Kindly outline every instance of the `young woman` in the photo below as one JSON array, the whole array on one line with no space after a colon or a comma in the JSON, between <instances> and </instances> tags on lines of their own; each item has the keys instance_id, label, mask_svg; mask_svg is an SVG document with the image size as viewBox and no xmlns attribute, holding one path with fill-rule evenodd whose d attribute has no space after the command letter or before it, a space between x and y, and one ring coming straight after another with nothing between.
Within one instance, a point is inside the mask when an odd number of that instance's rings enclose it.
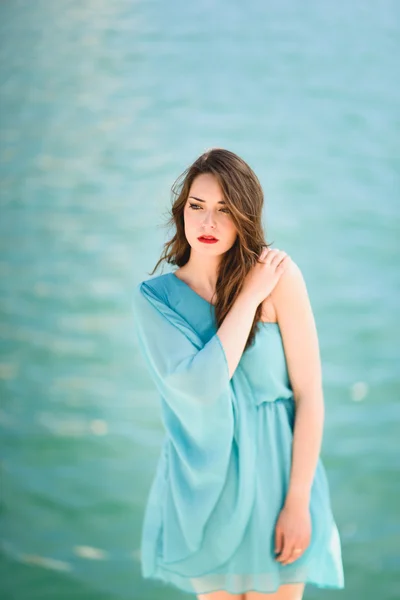
<instances>
[{"instance_id":1,"label":"young woman","mask_svg":"<svg viewBox=\"0 0 400 600\"><path fill-rule=\"evenodd\" d=\"M145 510L141 544L142 576L161 580L206 600L301 599L307 583L323 588L344 588L340 539L331 509L328 481L319 455L322 441L324 412L318 337L302 272L283 250L271 249L265 240L262 224L263 192L255 173L240 157L224 149L211 149L198 158L175 183L171 222L175 230L153 272L163 260L178 267L175 271L147 279L134 288L135 324L139 345L160 396L165 438Z\"/></svg>"}]
</instances>

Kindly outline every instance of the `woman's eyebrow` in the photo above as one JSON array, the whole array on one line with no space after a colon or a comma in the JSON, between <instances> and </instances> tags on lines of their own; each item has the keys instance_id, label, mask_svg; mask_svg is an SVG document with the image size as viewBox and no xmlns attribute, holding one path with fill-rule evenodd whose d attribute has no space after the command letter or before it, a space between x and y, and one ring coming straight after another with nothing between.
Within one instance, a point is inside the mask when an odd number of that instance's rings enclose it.
<instances>
[{"instance_id":1,"label":"woman's eyebrow","mask_svg":"<svg viewBox=\"0 0 400 600\"><path fill-rule=\"evenodd\" d=\"M191 198L192 198L198 201L202 202L206 202L206 201L197 197L191 196L188 197ZM217 204L226 204L226 202L222 200L223 201L218 201Z\"/></svg>"}]
</instances>

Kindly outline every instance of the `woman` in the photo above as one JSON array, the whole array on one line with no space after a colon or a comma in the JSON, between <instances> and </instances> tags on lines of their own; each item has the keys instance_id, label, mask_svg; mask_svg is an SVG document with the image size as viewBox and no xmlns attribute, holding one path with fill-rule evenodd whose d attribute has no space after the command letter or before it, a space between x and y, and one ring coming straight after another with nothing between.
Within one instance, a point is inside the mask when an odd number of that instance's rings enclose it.
<instances>
[{"instance_id":1,"label":"woman","mask_svg":"<svg viewBox=\"0 0 400 600\"><path fill-rule=\"evenodd\" d=\"M307 583L323 588L344 588L340 541L331 509L328 483L319 455L322 439L324 408L317 332L306 288L300 269L284 252L266 245L262 224L263 192L255 173L240 157L224 149L211 149L198 158L175 183L171 222L175 230L152 274L163 260L178 267L175 271L143 281L134 291L135 323L139 345L161 399L165 438L148 500L143 524L141 552L143 576L163 580L204 600L257 599L299 600Z\"/></svg>"}]
</instances>

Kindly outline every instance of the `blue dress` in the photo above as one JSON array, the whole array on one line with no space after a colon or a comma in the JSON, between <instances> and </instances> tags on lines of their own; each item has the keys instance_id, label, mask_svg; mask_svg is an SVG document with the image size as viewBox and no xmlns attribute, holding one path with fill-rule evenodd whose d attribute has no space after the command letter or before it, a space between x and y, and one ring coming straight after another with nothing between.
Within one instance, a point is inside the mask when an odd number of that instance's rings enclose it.
<instances>
[{"instance_id":1,"label":"blue dress","mask_svg":"<svg viewBox=\"0 0 400 600\"><path fill-rule=\"evenodd\" d=\"M254 343L244 352L231 379L225 353L217 333L213 306L171 272L144 281L135 288L133 306L138 343L160 397L165 436L145 509L141 541L141 565L143 577L161 580L189 593L198 594L221 590L237 594L252 590L267 593L275 592L282 584L304 582L323 588L344 588L344 580L339 533L332 514L328 482L322 462L318 461L310 496L312 532L310 545L296 561L284 566L274 558L275 525L286 496L290 474L295 405L278 323L259 323Z\"/></svg>"}]
</instances>

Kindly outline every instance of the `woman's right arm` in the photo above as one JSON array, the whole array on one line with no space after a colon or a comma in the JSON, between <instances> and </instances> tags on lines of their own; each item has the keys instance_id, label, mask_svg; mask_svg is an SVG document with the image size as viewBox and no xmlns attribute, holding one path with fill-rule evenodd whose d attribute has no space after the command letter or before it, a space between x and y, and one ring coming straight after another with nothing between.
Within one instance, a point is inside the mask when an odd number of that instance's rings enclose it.
<instances>
[{"instance_id":1,"label":"woman's right arm","mask_svg":"<svg viewBox=\"0 0 400 600\"><path fill-rule=\"evenodd\" d=\"M245 290L240 292L236 300L218 330L217 333L223 347L227 360L229 372L229 379L233 376L243 353L255 315L256 310L260 302L248 291Z\"/></svg>"},{"instance_id":2,"label":"woman's right arm","mask_svg":"<svg viewBox=\"0 0 400 600\"><path fill-rule=\"evenodd\" d=\"M217 332L225 353L228 365L230 379L237 367L244 350L258 305L271 293L288 265L290 260L286 253L277 249L272 250L265 248L260 255L258 263L253 267L247 276L241 291Z\"/></svg>"},{"instance_id":3,"label":"woman's right arm","mask_svg":"<svg viewBox=\"0 0 400 600\"><path fill-rule=\"evenodd\" d=\"M195 330L160 298L150 282L144 282L135 288L133 299L136 329L140 348L147 363L153 379L161 394L180 411L192 402L207 404L212 403L228 390L230 380L238 364L248 337L257 307L276 285L288 262L286 253L265 249L260 256L261 262L256 263L247 275L241 291L217 332L204 345Z\"/></svg>"}]
</instances>

